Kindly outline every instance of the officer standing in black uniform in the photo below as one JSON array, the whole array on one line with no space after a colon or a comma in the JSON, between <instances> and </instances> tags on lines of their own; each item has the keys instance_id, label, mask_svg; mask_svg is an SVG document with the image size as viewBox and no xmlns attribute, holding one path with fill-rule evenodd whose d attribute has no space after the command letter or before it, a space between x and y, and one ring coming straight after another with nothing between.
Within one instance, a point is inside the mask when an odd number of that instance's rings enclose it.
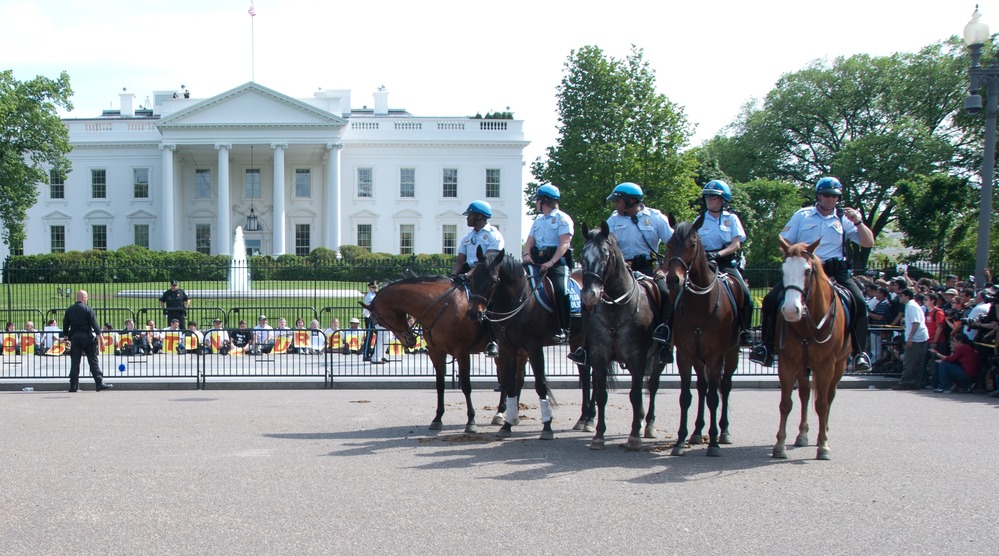
<instances>
[{"instance_id":1,"label":"officer standing in black uniform","mask_svg":"<svg viewBox=\"0 0 999 556\"><path fill-rule=\"evenodd\" d=\"M163 293L159 299L161 307L165 307L166 320L168 324L174 319L179 320L179 329L186 329L186 310L190 303L190 299L184 290L179 288L178 281L175 279L171 281L171 287Z\"/></svg>"},{"instance_id":2,"label":"officer standing in black uniform","mask_svg":"<svg viewBox=\"0 0 999 556\"><path fill-rule=\"evenodd\" d=\"M76 303L68 308L64 315L62 337L70 341L70 348L71 362L69 392L78 392L81 356L86 353L90 371L94 379L97 391L113 388L112 384L104 383L98 355L98 338L101 332L95 312L87 304L89 296L85 290L78 290L76 297Z\"/></svg>"}]
</instances>

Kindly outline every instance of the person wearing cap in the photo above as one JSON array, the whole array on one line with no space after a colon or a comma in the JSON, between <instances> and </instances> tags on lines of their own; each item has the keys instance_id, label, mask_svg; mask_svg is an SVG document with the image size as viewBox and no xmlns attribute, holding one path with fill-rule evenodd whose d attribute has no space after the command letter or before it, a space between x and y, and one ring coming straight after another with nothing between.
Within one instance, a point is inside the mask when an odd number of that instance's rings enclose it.
<instances>
[{"instance_id":1,"label":"person wearing cap","mask_svg":"<svg viewBox=\"0 0 999 556\"><path fill-rule=\"evenodd\" d=\"M274 346L274 334L273 329L268 323L267 315L259 315L257 326L253 330L253 352L256 354L269 354L272 350Z\"/></svg>"},{"instance_id":2,"label":"person wearing cap","mask_svg":"<svg viewBox=\"0 0 999 556\"><path fill-rule=\"evenodd\" d=\"M210 329L205 333L204 344L205 350L210 353L225 355L229 353L230 345L230 340L228 332L222 328L222 320L219 318L215 318Z\"/></svg>"},{"instance_id":3,"label":"person wearing cap","mask_svg":"<svg viewBox=\"0 0 999 556\"><path fill-rule=\"evenodd\" d=\"M815 205L796 211L779 234L791 244L802 243L809 244L821 240L813 255L820 260L827 275L850 291L858 309L852 322L852 341L854 370L860 372L870 371L871 365L866 349L868 338L868 315L863 306L863 295L852 276L847 253L847 240L852 241L864 248L874 247L873 233L864 222L859 211L851 207L837 207L844 191L839 179L832 177L822 177L815 185ZM750 353L751 360L765 366L773 366L778 303L783 297L783 282L781 278L764 298L761 313L761 343L756 345Z\"/></svg>"},{"instance_id":4,"label":"person wearing cap","mask_svg":"<svg viewBox=\"0 0 999 556\"><path fill-rule=\"evenodd\" d=\"M360 338L364 335L360 325L360 320L355 317L349 320L347 329L343 330L341 335L342 339L342 353L347 354L352 352L350 345L352 336ZM353 350L353 353L358 353L364 350L363 346L358 346L360 350Z\"/></svg>"},{"instance_id":5,"label":"person wearing cap","mask_svg":"<svg viewBox=\"0 0 999 556\"><path fill-rule=\"evenodd\" d=\"M164 313L167 318L168 322L173 319L177 319L181 328L186 328L186 311L190 304L190 298L183 289L179 288L179 282L175 279L171 281L170 288L163 293L159 298L160 306L164 308Z\"/></svg>"},{"instance_id":6,"label":"person wearing cap","mask_svg":"<svg viewBox=\"0 0 999 556\"><path fill-rule=\"evenodd\" d=\"M370 312L367 308L363 308L362 314L365 320L365 327L366 331L362 347L363 361L370 361L373 351L372 342L375 324ZM364 306L368 306L372 303L377 293L377 284L374 280L367 283L368 290L363 299Z\"/></svg>"},{"instance_id":7,"label":"person wearing cap","mask_svg":"<svg viewBox=\"0 0 999 556\"><path fill-rule=\"evenodd\" d=\"M460 242L451 275L459 275L467 273L478 261L478 252L480 248L483 254L495 254L505 248L505 241L499 230L494 226L488 223L488 219L492 217L491 205L487 201L476 200L469 204L463 215L466 216L466 224L472 228ZM493 338L486 346L486 357L496 357L498 353L498 346Z\"/></svg>"},{"instance_id":8,"label":"person wearing cap","mask_svg":"<svg viewBox=\"0 0 999 556\"><path fill-rule=\"evenodd\" d=\"M554 342L563 343L568 340L568 329L570 325L570 310L567 292L572 263L570 244L574 229L573 219L559 208L560 190L553 185L547 184L538 188L534 195L535 209L538 215L533 222L525 244L524 262L535 266L541 274L546 274L552 283L555 294L555 308L559 323L559 330L553 337Z\"/></svg>"}]
</instances>

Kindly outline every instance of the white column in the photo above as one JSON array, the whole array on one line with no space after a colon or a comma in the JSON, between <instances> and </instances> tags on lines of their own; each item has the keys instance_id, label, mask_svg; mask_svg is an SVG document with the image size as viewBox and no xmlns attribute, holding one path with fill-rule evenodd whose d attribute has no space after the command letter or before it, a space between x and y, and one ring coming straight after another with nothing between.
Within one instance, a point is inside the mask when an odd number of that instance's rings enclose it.
<instances>
[{"instance_id":1,"label":"white column","mask_svg":"<svg viewBox=\"0 0 999 556\"><path fill-rule=\"evenodd\" d=\"M273 186L273 211L274 215L273 226L273 256L284 255L286 251L285 232L286 221L285 208L285 150L288 144L271 143L271 147L274 151Z\"/></svg>"},{"instance_id":2,"label":"white column","mask_svg":"<svg viewBox=\"0 0 999 556\"><path fill-rule=\"evenodd\" d=\"M175 234L174 230L175 198L174 169L174 152L177 146L173 144L163 144L159 146L162 152L162 214L161 249L169 252L175 250Z\"/></svg>"},{"instance_id":3,"label":"white column","mask_svg":"<svg viewBox=\"0 0 999 556\"><path fill-rule=\"evenodd\" d=\"M341 245L341 215L340 210L341 188L340 163L342 144L338 143L326 143L325 176L325 213L324 217L326 221L326 247L337 251Z\"/></svg>"},{"instance_id":4,"label":"white column","mask_svg":"<svg viewBox=\"0 0 999 556\"><path fill-rule=\"evenodd\" d=\"M231 255L230 232L230 198L229 155L232 144L214 144L218 151L217 192L217 228L216 248L215 253L221 255Z\"/></svg>"}]
</instances>

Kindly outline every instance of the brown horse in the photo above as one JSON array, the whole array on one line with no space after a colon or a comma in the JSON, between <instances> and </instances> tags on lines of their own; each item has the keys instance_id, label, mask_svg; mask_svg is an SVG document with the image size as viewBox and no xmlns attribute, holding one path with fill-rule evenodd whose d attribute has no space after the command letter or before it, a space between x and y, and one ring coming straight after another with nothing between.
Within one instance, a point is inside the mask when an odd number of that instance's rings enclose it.
<instances>
[{"instance_id":1,"label":"brown horse","mask_svg":"<svg viewBox=\"0 0 999 556\"><path fill-rule=\"evenodd\" d=\"M740 321L738 307L742 306L744 293L739 284L723 273L715 273L709 265L698 231L703 223L703 214L693 224L681 221L667 244L667 282L674 305L673 322L673 335L677 353L677 366L681 379L680 406L680 425L672 455L683 455L687 438L687 417L692 395L690 391L691 366L697 373L698 407L694 430L689 439L690 444L700 444L704 420L705 401L710 413L708 456L721 456L720 444L732 443L728 428L728 400L732 385L732 377L739 361L739 347ZM718 417L719 393L721 398L721 413Z\"/></svg>"},{"instance_id":2,"label":"brown horse","mask_svg":"<svg viewBox=\"0 0 999 556\"><path fill-rule=\"evenodd\" d=\"M828 443L828 417L838 384L844 373L851 348L846 312L820 262L813 254L819 244L818 240L807 246L802 243L790 245L782 236L779 240L783 257L784 297L777 329L778 374L781 388L780 422L773 458L786 458L785 444L787 419L792 407L792 388L797 380L801 405L800 429L794 446L803 447L808 445L808 425L807 420L810 389L808 374L811 373L815 395L815 408L819 422L819 430L816 459L829 460L831 453Z\"/></svg>"},{"instance_id":3,"label":"brown horse","mask_svg":"<svg viewBox=\"0 0 999 556\"><path fill-rule=\"evenodd\" d=\"M474 407L471 400L470 354L484 351L489 338L487 329L477 321L468 318L468 298L466 288L460 280L456 281L444 276L410 277L386 285L379 291L370 305L360 304L370 311L374 320L393 333L406 348L413 348L416 344L415 323L421 324L429 356L435 370L438 405L435 417L430 426L430 430L441 430L444 410L444 399L447 355L451 355L458 364L460 386L466 400L467 414L466 432L477 432ZM494 424L502 424L505 398L500 394L500 404Z\"/></svg>"}]
</instances>

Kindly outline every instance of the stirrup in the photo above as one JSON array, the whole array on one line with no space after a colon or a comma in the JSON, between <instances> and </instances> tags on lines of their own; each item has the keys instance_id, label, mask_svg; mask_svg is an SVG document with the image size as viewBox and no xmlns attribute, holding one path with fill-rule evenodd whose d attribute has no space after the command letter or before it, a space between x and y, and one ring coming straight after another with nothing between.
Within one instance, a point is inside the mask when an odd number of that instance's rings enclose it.
<instances>
[{"instance_id":1,"label":"stirrup","mask_svg":"<svg viewBox=\"0 0 999 556\"><path fill-rule=\"evenodd\" d=\"M673 347L669 345L664 345L660 347L658 355L658 359L660 363L668 364L672 364L674 361Z\"/></svg>"},{"instance_id":2,"label":"stirrup","mask_svg":"<svg viewBox=\"0 0 999 556\"><path fill-rule=\"evenodd\" d=\"M486 347L485 356L491 358L496 358L498 355L498 347L496 342L489 342Z\"/></svg>"},{"instance_id":3,"label":"stirrup","mask_svg":"<svg viewBox=\"0 0 999 556\"><path fill-rule=\"evenodd\" d=\"M587 365L587 353L581 346L574 351L568 354L567 355L567 359L581 365Z\"/></svg>"},{"instance_id":4,"label":"stirrup","mask_svg":"<svg viewBox=\"0 0 999 556\"><path fill-rule=\"evenodd\" d=\"M563 329L561 329L554 334L552 339L557 343L567 343L569 335L567 331Z\"/></svg>"},{"instance_id":5,"label":"stirrup","mask_svg":"<svg viewBox=\"0 0 999 556\"><path fill-rule=\"evenodd\" d=\"M854 357L854 372L870 372L872 368L869 358L866 353L860 353Z\"/></svg>"},{"instance_id":6,"label":"stirrup","mask_svg":"<svg viewBox=\"0 0 999 556\"><path fill-rule=\"evenodd\" d=\"M750 351L749 360L766 367L771 367L774 361L772 353L762 344L758 344Z\"/></svg>"},{"instance_id":7,"label":"stirrup","mask_svg":"<svg viewBox=\"0 0 999 556\"><path fill-rule=\"evenodd\" d=\"M653 340L657 343L664 344L668 343L670 338L671 332L670 327L665 323L657 326L653 332Z\"/></svg>"}]
</instances>

